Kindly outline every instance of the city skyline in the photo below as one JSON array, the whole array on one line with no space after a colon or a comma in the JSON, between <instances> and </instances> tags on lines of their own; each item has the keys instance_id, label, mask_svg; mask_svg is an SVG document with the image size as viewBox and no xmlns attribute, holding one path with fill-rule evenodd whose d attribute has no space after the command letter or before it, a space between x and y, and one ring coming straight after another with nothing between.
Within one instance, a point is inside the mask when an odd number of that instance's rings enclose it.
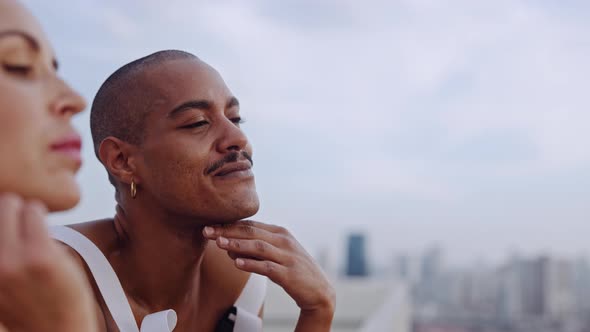
<instances>
[{"instance_id":1,"label":"city skyline","mask_svg":"<svg viewBox=\"0 0 590 332\"><path fill-rule=\"evenodd\" d=\"M367 253L379 262L388 262L395 251L410 251L437 243L446 248L450 260L464 262L481 255L497 261L512 249L526 253L545 251L565 255L588 254L590 247L586 234L590 234L590 156L589 105L585 86L590 75L588 3L577 1L564 3L512 1L476 2L462 0L444 4L433 1L299 1L205 2L177 1L173 5L156 1L61 1L56 3L30 0L24 1L40 19L56 49L64 77L90 101L103 80L120 65L159 49L178 48L193 52L218 69L241 102L246 131L254 146L255 171L263 207L255 219L287 226L312 253L325 249L338 252L350 231L360 230L368 235ZM84 199L74 211L52 216L52 222L65 223L108 217L114 212L113 191L91 148L87 111L74 121L84 138L84 165L80 175Z\"/></svg>"}]
</instances>

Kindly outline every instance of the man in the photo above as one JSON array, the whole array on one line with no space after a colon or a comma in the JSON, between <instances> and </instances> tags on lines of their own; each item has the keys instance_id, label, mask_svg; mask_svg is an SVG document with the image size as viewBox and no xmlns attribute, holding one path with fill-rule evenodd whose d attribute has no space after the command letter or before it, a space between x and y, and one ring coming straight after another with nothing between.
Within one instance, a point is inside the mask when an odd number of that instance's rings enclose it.
<instances>
[{"instance_id":1,"label":"man","mask_svg":"<svg viewBox=\"0 0 590 332\"><path fill-rule=\"evenodd\" d=\"M252 148L240 127L241 121L239 103L216 71L193 55L182 51L161 51L127 64L111 75L98 92L91 109L91 127L96 154L105 167L116 190L117 210L114 218L75 225L74 229L92 241L107 259L122 287L136 323L140 325L148 314L172 308L179 318L174 331L213 331L217 329L241 294L252 273L264 275L284 288L301 309L296 331L329 331L334 311L334 292L321 270L294 238L283 227L242 220L257 213L259 204L252 172ZM106 286L101 286L94 267L82 257L76 256L81 265L86 267L97 296L96 310L106 320L100 324L99 331L122 331L114 316L118 314L105 294Z\"/></svg>"}]
</instances>

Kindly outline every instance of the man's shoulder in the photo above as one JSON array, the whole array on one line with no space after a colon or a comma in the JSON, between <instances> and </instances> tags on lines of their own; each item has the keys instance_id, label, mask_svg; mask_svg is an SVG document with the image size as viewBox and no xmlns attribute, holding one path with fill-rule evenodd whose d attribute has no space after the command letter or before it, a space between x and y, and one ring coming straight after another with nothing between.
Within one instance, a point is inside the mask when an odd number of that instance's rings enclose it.
<instances>
[{"instance_id":1,"label":"man's shoulder","mask_svg":"<svg viewBox=\"0 0 590 332\"><path fill-rule=\"evenodd\" d=\"M58 242L60 247L64 249L81 270L85 272L88 281L95 295L95 309L98 317L103 317L104 313L101 306L102 297L101 296L92 274L82 256L67 244ZM97 229L100 233L100 229L105 228L108 224L108 220L105 219L91 222L68 225L65 227L69 227L79 232L94 242L93 238L94 230ZM108 330L105 322L103 319L99 319L98 331L105 332Z\"/></svg>"},{"instance_id":2,"label":"man's shoulder","mask_svg":"<svg viewBox=\"0 0 590 332\"><path fill-rule=\"evenodd\" d=\"M67 226L77 231L85 236L91 240L94 240L94 238L111 238L115 235L114 228L114 218L107 218L98 220L82 222L68 225Z\"/></svg>"},{"instance_id":3,"label":"man's shoulder","mask_svg":"<svg viewBox=\"0 0 590 332\"><path fill-rule=\"evenodd\" d=\"M109 219L105 219L79 223L66 225L65 227L68 227L78 232L88 239L103 252L104 256L108 256L108 253L116 243L116 233L114 229L113 218ZM60 243L76 260L85 265L81 256L73 249L69 245Z\"/></svg>"},{"instance_id":4,"label":"man's shoulder","mask_svg":"<svg viewBox=\"0 0 590 332\"><path fill-rule=\"evenodd\" d=\"M117 239L117 234L114 227L114 221L111 217L107 219L104 219L79 223L73 224L67 226L82 234L97 246L107 257L106 253L111 249L113 245L116 245Z\"/></svg>"},{"instance_id":5,"label":"man's shoulder","mask_svg":"<svg viewBox=\"0 0 590 332\"><path fill-rule=\"evenodd\" d=\"M207 280L214 281L214 284L220 286L220 290L226 292L226 296L237 299L241 293L251 274L249 273L238 269L235 265L234 260L229 257L226 251L219 248L217 246L214 242L209 242L206 248L202 266L204 275Z\"/></svg>"}]
</instances>

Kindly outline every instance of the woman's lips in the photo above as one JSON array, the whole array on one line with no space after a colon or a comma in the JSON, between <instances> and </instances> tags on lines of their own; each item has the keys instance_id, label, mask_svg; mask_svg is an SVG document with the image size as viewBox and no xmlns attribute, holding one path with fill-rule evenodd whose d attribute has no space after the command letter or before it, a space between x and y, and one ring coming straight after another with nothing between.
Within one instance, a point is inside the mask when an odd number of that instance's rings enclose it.
<instances>
[{"instance_id":1,"label":"woman's lips","mask_svg":"<svg viewBox=\"0 0 590 332\"><path fill-rule=\"evenodd\" d=\"M51 151L58 153L68 158L73 160L78 163L81 163L81 148L82 144L80 136L77 134L70 134L60 139L51 145Z\"/></svg>"}]
</instances>

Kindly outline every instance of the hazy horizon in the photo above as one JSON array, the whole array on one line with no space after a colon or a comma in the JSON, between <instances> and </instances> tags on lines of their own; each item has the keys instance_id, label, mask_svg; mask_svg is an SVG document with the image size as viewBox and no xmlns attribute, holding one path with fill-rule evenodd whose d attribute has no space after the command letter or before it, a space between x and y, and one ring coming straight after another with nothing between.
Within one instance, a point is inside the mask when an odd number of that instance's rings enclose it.
<instances>
[{"instance_id":1,"label":"hazy horizon","mask_svg":"<svg viewBox=\"0 0 590 332\"><path fill-rule=\"evenodd\" d=\"M445 4L430 0L368 1L236 1L72 1L54 2L27 0L27 4L41 20L59 56L62 76L91 101L102 81L121 65L157 50L172 48L192 52L217 69L240 101L245 130L254 145L255 170L262 208L254 219L288 226L313 255L324 247L336 254L343 252L345 235L357 230L369 235L369 252L376 262L389 262L398 251L417 252L435 243L445 248L451 261L466 262L481 256L498 261L511 251L565 255L590 254L590 208L587 201L590 193L590 95L587 90L590 73L590 4L579 0L565 3L517 1L476 2L457 0ZM67 223L113 216L114 208L113 191L92 150L87 111L74 121L84 138L84 165L79 177L84 192L81 205L69 212L52 216L52 222Z\"/></svg>"}]
</instances>

